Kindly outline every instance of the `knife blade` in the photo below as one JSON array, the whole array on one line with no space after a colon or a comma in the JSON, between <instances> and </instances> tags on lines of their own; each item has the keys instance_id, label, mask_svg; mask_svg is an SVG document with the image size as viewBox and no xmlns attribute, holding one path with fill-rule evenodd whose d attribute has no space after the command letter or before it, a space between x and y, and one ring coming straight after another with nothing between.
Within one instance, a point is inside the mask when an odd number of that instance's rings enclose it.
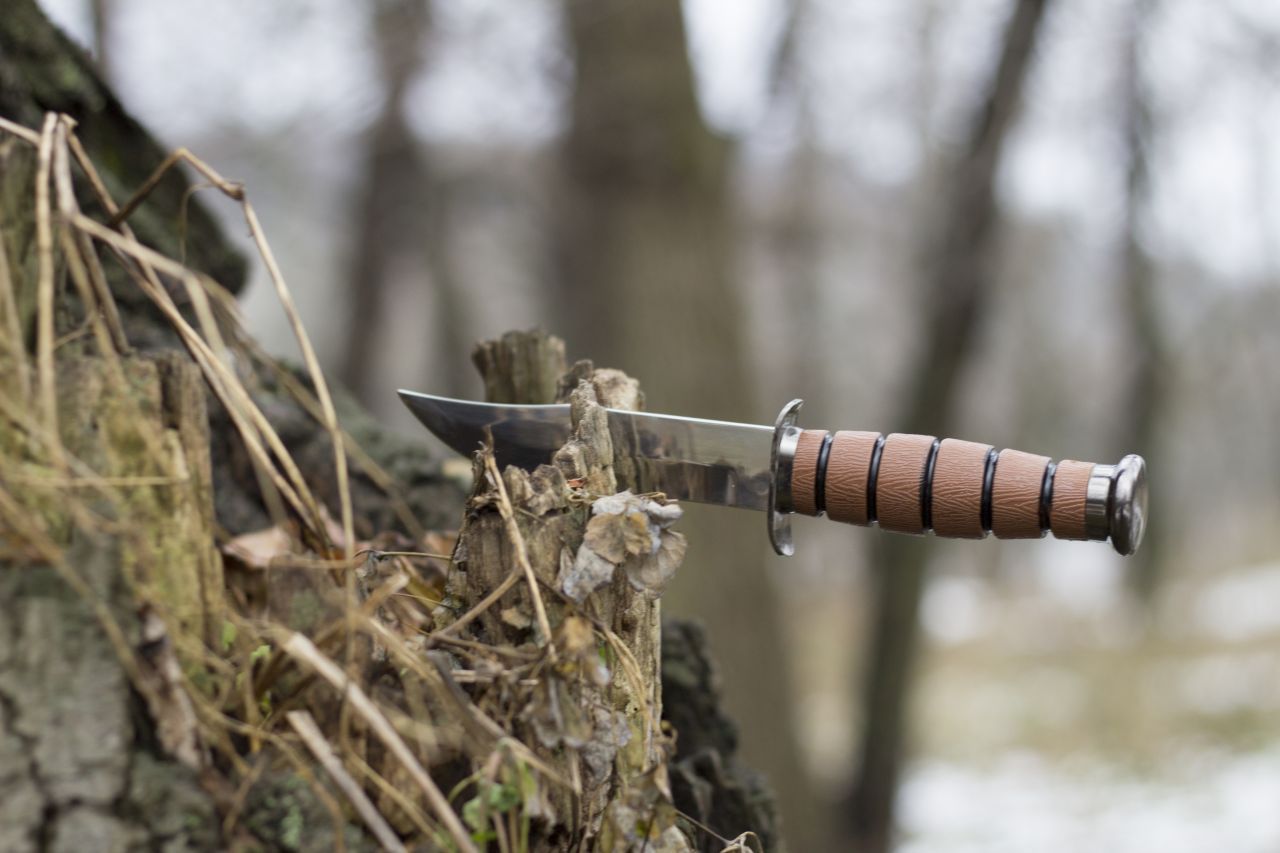
<instances>
[{"instance_id":1,"label":"knife blade","mask_svg":"<svg viewBox=\"0 0 1280 853\"><path fill-rule=\"evenodd\" d=\"M1110 541L1121 555L1135 552L1145 531L1147 492L1144 460L1131 454L1113 466L1050 458L1012 450L997 451L989 445L919 435L801 429L795 423L802 401L792 400L770 426L605 408L616 458L628 458L632 464L618 466L619 486L638 493L661 492L669 498L767 512L769 537L778 554L793 553L789 517L796 512L898 532L964 538L1039 538L1051 532L1059 539ZM518 405L465 401L400 389L401 400L426 427L456 452L471 455L491 434L497 463L531 469L548 462L573 434L568 404Z\"/></svg>"}]
</instances>

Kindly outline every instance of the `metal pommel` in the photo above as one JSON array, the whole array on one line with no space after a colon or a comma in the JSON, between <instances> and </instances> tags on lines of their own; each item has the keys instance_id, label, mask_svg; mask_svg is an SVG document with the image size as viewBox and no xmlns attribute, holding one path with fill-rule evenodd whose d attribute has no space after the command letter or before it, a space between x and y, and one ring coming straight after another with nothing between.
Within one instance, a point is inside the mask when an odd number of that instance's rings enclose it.
<instances>
[{"instance_id":1,"label":"metal pommel","mask_svg":"<svg viewBox=\"0 0 1280 853\"><path fill-rule=\"evenodd\" d=\"M769 497L767 514L769 539L776 553L783 557L795 554L789 515L795 510L791 486L796 450L802 430L795 425L803 399L794 399L782 408L775 422L771 448Z\"/></svg>"},{"instance_id":2,"label":"metal pommel","mask_svg":"<svg viewBox=\"0 0 1280 853\"><path fill-rule=\"evenodd\" d=\"M1133 454L1125 456L1117 465L1095 465L1088 481L1085 508L1086 536L1090 539L1100 541L1110 540L1115 550L1123 556L1132 555L1140 545L1145 529L1148 493L1144 459Z\"/></svg>"},{"instance_id":3,"label":"metal pommel","mask_svg":"<svg viewBox=\"0 0 1280 853\"><path fill-rule=\"evenodd\" d=\"M1133 554L1141 543L1145 530L1147 514L1148 490L1144 458L1132 454L1124 457L1116 467L1113 477L1108 517L1112 544L1117 552L1126 556Z\"/></svg>"}]
</instances>

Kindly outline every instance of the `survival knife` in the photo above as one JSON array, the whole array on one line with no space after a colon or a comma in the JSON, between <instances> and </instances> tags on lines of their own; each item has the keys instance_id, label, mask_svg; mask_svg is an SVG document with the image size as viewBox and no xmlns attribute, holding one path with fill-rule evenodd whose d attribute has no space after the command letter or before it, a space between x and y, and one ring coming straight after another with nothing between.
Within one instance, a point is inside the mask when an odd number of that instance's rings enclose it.
<instances>
[{"instance_id":1,"label":"survival knife","mask_svg":"<svg viewBox=\"0 0 1280 853\"><path fill-rule=\"evenodd\" d=\"M1001 539L1040 538L1050 531L1057 539L1107 541L1122 555L1134 554L1144 534L1147 510L1146 464L1140 455L1126 455L1115 465L1063 460L966 441L913 434L802 429L795 424L803 401L796 399L784 406L772 427L606 408L615 459L629 457L630 464L618 466L619 486L637 493L660 492L670 498L766 512L770 542L780 556L794 553L789 515L798 513L902 533L980 539L992 534ZM531 469L547 463L572 434L570 405L513 405L464 401L402 390L398 394L417 418L446 444L463 455L475 452L490 431L497 463Z\"/></svg>"}]
</instances>

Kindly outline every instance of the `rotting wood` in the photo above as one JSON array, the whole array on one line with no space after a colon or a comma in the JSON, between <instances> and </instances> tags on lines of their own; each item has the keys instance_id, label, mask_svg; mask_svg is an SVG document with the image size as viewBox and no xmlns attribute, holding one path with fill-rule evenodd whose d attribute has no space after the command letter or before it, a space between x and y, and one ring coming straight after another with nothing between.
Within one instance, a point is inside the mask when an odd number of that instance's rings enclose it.
<instances>
[{"instance_id":1,"label":"rotting wood","mask_svg":"<svg viewBox=\"0 0 1280 853\"><path fill-rule=\"evenodd\" d=\"M476 602L492 599L493 589L508 589L471 623L467 634L490 645L521 648L551 640L561 659L544 669L513 732L577 782L577 796L552 800L555 814L572 818L570 838L591 848L628 850L631 843L644 843L634 813L641 800L655 811L647 842L653 850L690 850L688 839L675 827L666 768L666 738L661 730L660 605L655 592L636 585L625 569L605 562L607 573L579 606L565 593L565 575L572 570L591 525L610 519L591 513L592 503L617 492L611 440L602 406L636 409L642 400L637 383L619 372L575 365L576 386L566 388L562 341L539 332L520 332L478 345L474 358L492 395L524 403L551 403L558 388L571 407L575 434L550 464L529 472L510 467L501 473L501 485L480 477L458 543L457 568L447 589L456 611L441 610L441 626ZM535 596L527 583L511 583L512 565L521 549L538 586ZM549 840L565 829L552 820L544 828L545 849L563 849ZM637 511L629 514L641 527L648 548L651 521ZM668 533L679 553L683 555L683 538ZM553 637L540 636L539 623L547 625ZM476 685L479 705L487 702L480 685ZM515 507L513 515L501 505L508 498ZM539 596L546 610L539 614Z\"/></svg>"}]
</instances>

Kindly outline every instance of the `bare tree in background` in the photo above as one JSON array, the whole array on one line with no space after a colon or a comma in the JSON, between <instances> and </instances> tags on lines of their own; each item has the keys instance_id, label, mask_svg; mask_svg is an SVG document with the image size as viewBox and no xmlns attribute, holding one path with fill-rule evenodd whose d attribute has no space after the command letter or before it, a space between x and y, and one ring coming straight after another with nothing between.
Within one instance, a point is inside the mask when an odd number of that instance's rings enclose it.
<instances>
[{"instance_id":1,"label":"bare tree in background","mask_svg":"<svg viewBox=\"0 0 1280 853\"><path fill-rule=\"evenodd\" d=\"M1142 219L1149 206L1151 182L1148 155L1153 133L1150 99L1143 70L1144 32L1158 6L1156 0L1133 0L1129 9L1122 70L1122 121L1126 154L1124 236L1121 293L1124 303L1123 319L1127 327L1125 337L1130 346L1128 372L1124 379L1126 407L1117 446L1145 455L1149 464L1156 455L1166 378L1164 374L1166 357L1156 295L1156 272L1151 257L1141 241ZM1128 568L1134 592L1141 603L1150 604L1157 592L1162 554L1161 537L1149 533L1141 549L1131 557ZM1153 490L1152 497L1159 503L1159 490Z\"/></svg>"},{"instance_id":2,"label":"bare tree in background","mask_svg":"<svg viewBox=\"0 0 1280 853\"><path fill-rule=\"evenodd\" d=\"M981 315L990 294L990 268L999 233L994 181L1005 141L1015 120L1025 81L1049 0L1014 0L993 82L972 124L967 143L957 160L945 171L932 241L926 245L922 307L927 319L917 338L925 343L914 373L905 387L901 423L918 432L947 436L954 420L957 379L977 340ZM891 845L895 799L905 746L908 689L914 668L918 642L918 615L929 551L925 541L883 535L874 541L877 588L872 617L860 763L844 812L850 847L862 851L887 851Z\"/></svg>"},{"instance_id":3,"label":"bare tree in background","mask_svg":"<svg viewBox=\"0 0 1280 853\"><path fill-rule=\"evenodd\" d=\"M112 78L110 63L111 58L109 49L112 8L112 0L89 0L90 14L93 33L93 41L92 46L95 63L102 78L109 82Z\"/></svg>"},{"instance_id":4,"label":"bare tree in background","mask_svg":"<svg viewBox=\"0 0 1280 853\"><path fill-rule=\"evenodd\" d=\"M571 122L563 147L564 190L559 213L557 301L554 322L577 352L642 377L651 409L728 419L759 420L746 363L741 297L730 270L733 230L729 209L729 144L706 127L697 101L679 0L566 0L567 22L576 65ZM705 621L723 676L727 705L741 726L745 758L767 773L778 792L788 835L799 849L811 849L805 834L815 823L806 816L813 806L795 742L791 702L774 694L792 689L775 593L762 552L764 528L758 515L689 507L687 522L691 545L688 563L667 596L673 609Z\"/></svg>"},{"instance_id":5,"label":"bare tree in background","mask_svg":"<svg viewBox=\"0 0 1280 853\"><path fill-rule=\"evenodd\" d=\"M371 5L373 44L385 100L381 112L368 134L354 225L355 237L348 276L350 300L347 345L340 373L344 382L367 406L375 403L367 395L375 386L376 360L384 345L377 331L392 308L397 286L431 278L437 313L434 329L445 364L434 386L447 393L455 390L464 372L470 345L459 321L458 293L450 265L446 229L448 205L421 144L408 125L405 108L409 87L425 66L424 44L430 30L430 0L379 0Z\"/></svg>"},{"instance_id":6,"label":"bare tree in background","mask_svg":"<svg viewBox=\"0 0 1280 853\"><path fill-rule=\"evenodd\" d=\"M816 134L811 88L805 77L801 54L803 33L813 12L811 0L789 0L783 29L771 68L771 97L775 104L790 110L794 124L794 138L785 171L785 188L769 211L769 254L779 262L786 310L785 328L808 330L807 345L785 347L787 376L804 378L807 388L826 389L827 354L830 350L817 323L823 312L820 290L820 274L823 228L820 195L824 165Z\"/></svg>"}]
</instances>

